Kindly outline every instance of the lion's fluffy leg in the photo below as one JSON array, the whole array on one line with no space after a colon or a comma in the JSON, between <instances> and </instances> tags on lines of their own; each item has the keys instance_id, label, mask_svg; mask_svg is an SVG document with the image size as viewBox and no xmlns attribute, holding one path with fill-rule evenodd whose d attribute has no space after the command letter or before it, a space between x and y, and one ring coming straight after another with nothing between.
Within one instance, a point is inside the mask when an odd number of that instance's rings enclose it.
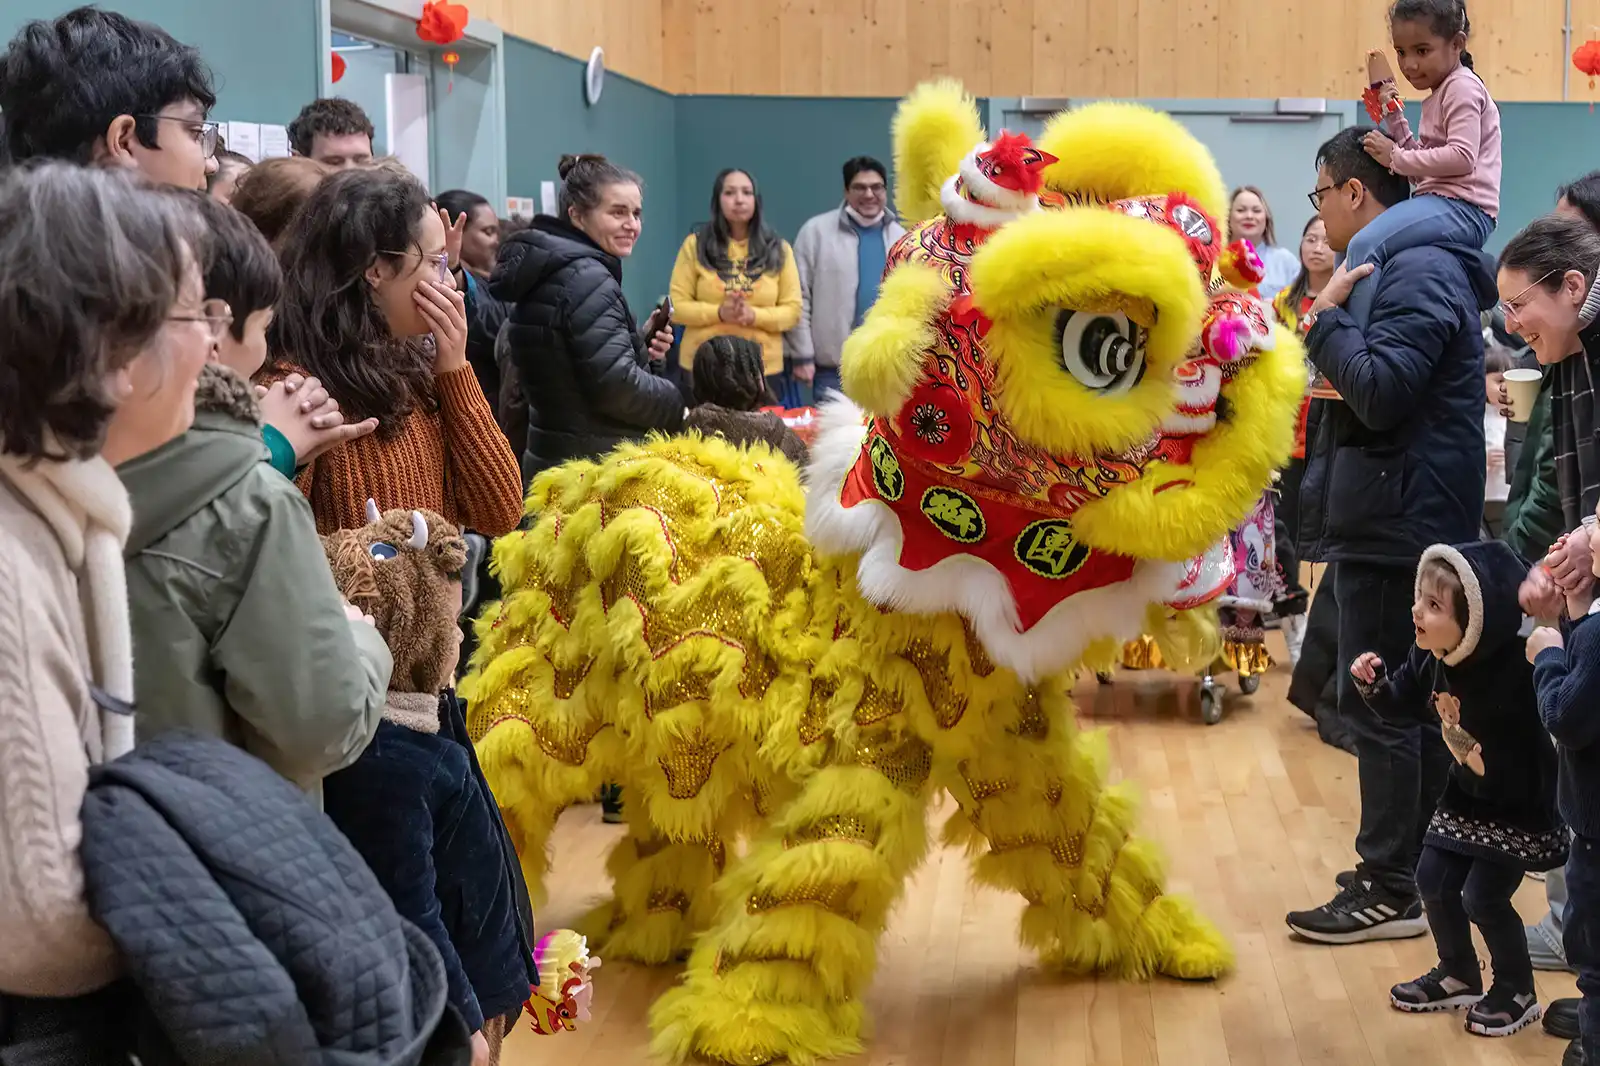
<instances>
[{"instance_id":1,"label":"lion's fluffy leg","mask_svg":"<svg viewBox=\"0 0 1600 1066\"><path fill-rule=\"evenodd\" d=\"M1105 972L1139 980L1157 973L1192 979L1217 977L1232 965L1232 953L1219 932L1186 898L1166 894L1163 864L1152 842L1132 835L1137 810L1129 787L1105 785L1107 759L1103 734L1077 730L1071 701L1062 685L1046 685L1024 700L1014 725L961 764L959 778L950 785L964 808L945 828L946 840L965 843L975 856L975 876L984 883L1021 893L1029 902L1021 921L1020 940L1039 951L1046 961L1076 973Z\"/></svg>"},{"instance_id":2,"label":"lion's fluffy leg","mask_svg":"<svg viewBox=\"0 0 1600 1066\"><path fill-rule=\"evenodd\" d=\"M863 1013L862 998L875 969L878 936L909 872L926 852L925 815L930 754L924 743L892 727L861 735L849 765L829 766L810 776L795 799L777 812L744 858L732 867L720 886L718 921L696 946L683 983L659 1000L651 1015L655 1052L674 1061L697 1057L715 1062L757 1064L783 1060L800 1065L859 1051Z\"/></svg>"}]
</instances>

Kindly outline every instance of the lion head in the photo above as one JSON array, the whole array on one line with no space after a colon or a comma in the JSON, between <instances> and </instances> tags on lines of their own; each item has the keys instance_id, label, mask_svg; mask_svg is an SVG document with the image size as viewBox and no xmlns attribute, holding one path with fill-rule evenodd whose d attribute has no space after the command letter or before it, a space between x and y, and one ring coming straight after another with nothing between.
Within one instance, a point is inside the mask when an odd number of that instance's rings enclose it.
<instances>
[{"instance_id":1,"label":"lion head","mask_svg":"<svg viewBox=\"0 0 1600 1066\"><path fill-rule=\"evenodd\" d=\"M987 141L972 101L950 82L921 88L903 103L896 121L897 199L912 228L891 253L878 302L845 347L842 378L850 402L828 412L811 473L808 531L821 550L861 553L857 580L865 596L884 605L920 612L955 610L968 617L992 657L1030 677L1073 663L1089 640L1135 633L1149 605L1193 598L1194 559L1220 543L1249 512L1288 453L1304 375L1300 346L1248 289L1260 267L1248 246L1227 247L1222 228L1226 189L1206 150L1170 117L1133 105L1095 105L1054 117L1037 143L1009 133Z\"/></svg>"}]
</instances>

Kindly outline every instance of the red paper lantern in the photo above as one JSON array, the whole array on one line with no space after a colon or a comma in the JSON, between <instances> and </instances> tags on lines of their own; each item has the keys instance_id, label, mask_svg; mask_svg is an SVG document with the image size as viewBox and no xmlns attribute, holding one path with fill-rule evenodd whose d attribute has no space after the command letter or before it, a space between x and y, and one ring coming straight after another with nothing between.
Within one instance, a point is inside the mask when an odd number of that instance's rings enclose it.
<instances>
[{"instance_id":1,"label":"red paper lantern","mask_svg":"<svg viewBox=\"0 0 1600 1066\"><path fill-rule=\"evenodd\" d=\"M446 0L429 0L423 7L422 15L417 24L417 35L421 40L446 47L462 39L470 17L468 10L464 5L451 3Z\"/></svg>"},{"instance_id":2,"label":"red paper lantern","mask_svg":"<svg viewBox=\"0 0 1600 1066\"><path fill-rule=\"evenodd\" d=\"M442 61L450 68L450 76L447 88L447 92L453 92L453 79L454 67L460 60L460 54L454 51L447 51L441 55Z\"/></svg>"},{"instance_id":3,"label":"red paper lantern","mask_svg":"<svg viewBox=\"0 0 1600 1066\"><path fill-rule=\"evenodd\" d=\"M1589 40L1580 45L1573 53L1572 60L1575 67L1589 77L1589 86L1591 90L1595 88L1595 77L1600 76L1600 40Z\"/></svg>"},{"instance_id":4,"label":"red paper lantern","mask_svg":"<svg viewBox=\"0 0 1600 1066\"><path fill-rule=\"evenodd\" d=\"M338 83L346 73L347 67L347 63L340 54L336 52L332 54L332 83Z\"/></svg>"}]
</instances>

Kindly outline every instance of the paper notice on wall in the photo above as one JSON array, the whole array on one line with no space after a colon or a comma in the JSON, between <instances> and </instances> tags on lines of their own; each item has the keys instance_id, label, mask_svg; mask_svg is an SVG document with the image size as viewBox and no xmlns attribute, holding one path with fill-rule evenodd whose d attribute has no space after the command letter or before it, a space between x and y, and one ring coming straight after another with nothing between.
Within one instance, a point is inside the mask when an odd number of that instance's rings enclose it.
<instances>
[{"instance_id":1,"label":"paper notice on wall","mask_svg":"<svg viewBox=\"0 0 1600 1066\"><path fill-rule=\"evenodd\" d=\"M260 128L260 150L262 159L289 157L291 153L287 127L280 125L262 124Z\"/></svg>"},{"instance_id":2,"label":"paper notice on wall","mask_svg":"<svg viewBox=\"0 0 1600 1066\"><path fill-rule=\"evenodd\" d=\"M554 181L542 181L540 189L541 199L541 213L552 216L557 215L557 206L556 187Z\"/></svg>"},{"instance_id":3,"label":"paper notice on wall","mask_svg":"<svg viewBox=\"0 0 1600 1066\"><path fill-rule=\"evenodd\" d=\"M515 216L520 216L524 218L531 218L535 212L535 204L531 198L521 197L508 197L506 201L506 212L508 217Z\"/></svg>"},{"instance_id":4,"label":"paper notice on wall","mask_svg":"<svg viewBox=\"0 0 1600 1066\"><path fill-rule=\"evenodd\" d=\"M261 128L259 124L246 122L230 121L222 124L222 133L227 150L244 156L253 163L258 162L263 158L261 151Z\"/></svg>"}]
</instances>

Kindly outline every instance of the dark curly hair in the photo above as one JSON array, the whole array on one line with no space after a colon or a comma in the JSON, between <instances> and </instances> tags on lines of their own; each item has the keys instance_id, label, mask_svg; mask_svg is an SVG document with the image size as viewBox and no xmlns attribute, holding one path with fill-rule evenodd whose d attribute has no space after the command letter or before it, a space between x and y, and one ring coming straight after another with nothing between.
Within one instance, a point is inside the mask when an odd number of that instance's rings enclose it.
<instances>
[{"instance_id":1,"label":"dark curly hair","mask_svg":"<svg viewBox=\"0 0 1600 1066\"><path fill-rule=\"evenodd\" d=\"M380 168L360 168L337 173L320 183L297 215L280 248L286 288L268 335L270 353L267 374L277 376L297 367L319 378L351 421L378 417L380 434L392 435L420 401L429 410L438 409L432 355L421 342L393 336L364 276L375 261L418 248L420 223L430 206L429 194L411 174Z\"/></svg>"},{"instance_id":2,"label":"dark curly hair","mask_svg":"<svg viewBox=\"0 0 1600 1066\"><path fill-rule=\"evenodd\" d=\"M694 395L698 404L713 404L736 411L753 411L777 402L771 393L764 373L763 350L759 343L745 338L728 335L717 335L702 343L695 352L692 370Z\"/></svg>"},{"instance_id":3,"label":"dark curly hair","mask_svg":"<svg viewBox=\"0 0 1600 1066\"><path fill-rule=\"evenodd\" d=\"M86 5L53 19L25 22L0 60L0 110L4 115L4 143L13 163L43 156L87 164L111 122L122 114L135 117L135 135L147 149L159 148L159 124L153 116L172 105L193 99L207 113L216 101L211 74L195 48L180 43L156 25Z\"/></svg>"},{"instance_id":4,"label":"dark curly hair","mask_svg":"<svg viewBox=\"0 0 1600 1066\"><path fill-rule=\"evenodd\" d=\"M363 109L353 101L340 97L316 99L304 107L287 129L292 150L302 156L311 156L315 138L318 134L336 136L364 134L371 140L375 135L375 127Z\"/></svg>"},{"instance_id":5,"label":"dark curly hair","mask_svg":"<svg viewBox=\"0 0 1600 1066\"><path fill-rule=\"evenodd\" d=\"M135 176L120 170L50 163L13 168L0 176L0 338L0 452L38 459L86 459L99 452L115 405L105 391L108 372L122 368L150 344L173 310L186 271L196 262L191 248L200 226L181 198L154 194Z\"/></svg>"}]
</instances>

